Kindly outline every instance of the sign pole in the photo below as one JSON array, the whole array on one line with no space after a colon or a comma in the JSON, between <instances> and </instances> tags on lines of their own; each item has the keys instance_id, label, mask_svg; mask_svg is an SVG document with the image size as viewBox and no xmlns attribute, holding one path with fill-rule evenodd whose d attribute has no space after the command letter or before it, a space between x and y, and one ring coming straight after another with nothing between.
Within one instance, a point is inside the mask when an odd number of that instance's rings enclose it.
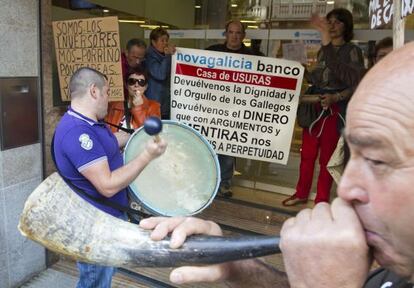
<instances>
[{"instance_id":1,"label":"sign pole","mask_svg":"<svg viewBox=\"0 0 414 288\"><path fill-rule=\"evenodd\" d=\"M396 0L398 1L394 1L393 26L393 49L397 49L403 46L404 44L405 19L406 18L402 18L402 0Z\"/></svg>"}]
</instances>

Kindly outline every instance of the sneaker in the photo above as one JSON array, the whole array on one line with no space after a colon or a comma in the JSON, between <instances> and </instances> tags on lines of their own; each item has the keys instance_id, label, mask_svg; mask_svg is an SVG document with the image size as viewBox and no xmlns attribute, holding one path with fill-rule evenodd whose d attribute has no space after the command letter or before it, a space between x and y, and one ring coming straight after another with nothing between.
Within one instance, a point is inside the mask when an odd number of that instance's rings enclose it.
<instances>
[{"instance_id":1,"label":"sneaker","mask_svg":"<svg viewBox=\"0 0 414 288\"><path fill-rule=\"evenodd\" d=\"M220 187L218 191L218 194L217 195L222 197L225 198L230 198L234 195L233 194L230 187Z\"/></svg>"},{"instance_id":2,"label":"sneaker","mask_svg":"<svg viewBox=\"0 0 414 288\"><path fill-rule=\"evenodd\" d=\"M295 193L294 195L293 195L282 201L282 205L286 207L299 205L300 204L306 204L308 200L306 197L306 199L302 199L297 197Z\"/></svg>"}]
</instances>

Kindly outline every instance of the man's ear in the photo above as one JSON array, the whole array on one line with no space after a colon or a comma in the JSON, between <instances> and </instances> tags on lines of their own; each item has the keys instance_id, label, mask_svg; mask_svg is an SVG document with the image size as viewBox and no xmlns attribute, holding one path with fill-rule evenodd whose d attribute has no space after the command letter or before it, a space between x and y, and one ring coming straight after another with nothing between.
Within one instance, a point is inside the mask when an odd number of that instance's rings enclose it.
<instances>
[{"instance_id":1,"label":"man's ear","mask_svg":"<svg viewBox=\"0 0 414 288\"><path fill-rule=\"evenodd\" d=\"M97 96L98 92L97 94L98 90L98 88L95 83L93 84L91 84L89 89L90 93L90 96L91 94L92 98L97 99L98 95Z\"/></svg>"}]
</instances>

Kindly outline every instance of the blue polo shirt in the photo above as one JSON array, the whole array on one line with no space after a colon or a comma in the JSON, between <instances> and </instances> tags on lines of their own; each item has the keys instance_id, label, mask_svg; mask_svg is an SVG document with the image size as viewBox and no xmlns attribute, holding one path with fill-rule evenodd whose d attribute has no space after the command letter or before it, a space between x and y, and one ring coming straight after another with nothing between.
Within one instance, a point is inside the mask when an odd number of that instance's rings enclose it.
<instances>
[{"instance_id":1,"label":"blue polo shirt","mask_svg":"<svg viewBox=\"0 0 414 288\"><path fill-rule=\"evenodd\" d=\"M99 161L107 161L112 172L123 165L123 159L116 139L114 135L103 122L97 122L75 111L70 106L68 110L64 115L57 126L55 134L54 150L57 165L61 173L66 177L71 180L76 187L95 197L106 198L98 192L94 186L81 173L81 172ZM99 209L116 217L122 216L123 212L113 208L95 202L84 196L80 196ZM127 194L126 187L112 197L108 198L111 201L126 206L128 205Z\"/></svg>"}]
</instances>

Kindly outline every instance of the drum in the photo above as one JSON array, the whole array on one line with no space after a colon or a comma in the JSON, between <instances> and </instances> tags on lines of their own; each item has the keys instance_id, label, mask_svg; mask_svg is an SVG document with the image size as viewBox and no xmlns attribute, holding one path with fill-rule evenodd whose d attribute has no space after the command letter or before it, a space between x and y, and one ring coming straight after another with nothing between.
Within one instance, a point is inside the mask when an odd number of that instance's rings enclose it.
<instances>
[{"instance_id":1,"label":"drum","mask_svg":"<svg viewBox=\"0 0 414 288\"><path fill-rule=\"evenodd\" d=\"M168 145L164 154L153 160L129 186L131 198L139 203L152 214L164 216L187 216L197 214L207 207L213 200L217 192L220 181L220 170L216 154L206 139L194 129L179 122L163 120L163 128L159 136L167 141ZM151 137L141 128L130 137L124 151L124 163L128 163L144 150L147 142Z\"/></svg>"}]
</instances>

